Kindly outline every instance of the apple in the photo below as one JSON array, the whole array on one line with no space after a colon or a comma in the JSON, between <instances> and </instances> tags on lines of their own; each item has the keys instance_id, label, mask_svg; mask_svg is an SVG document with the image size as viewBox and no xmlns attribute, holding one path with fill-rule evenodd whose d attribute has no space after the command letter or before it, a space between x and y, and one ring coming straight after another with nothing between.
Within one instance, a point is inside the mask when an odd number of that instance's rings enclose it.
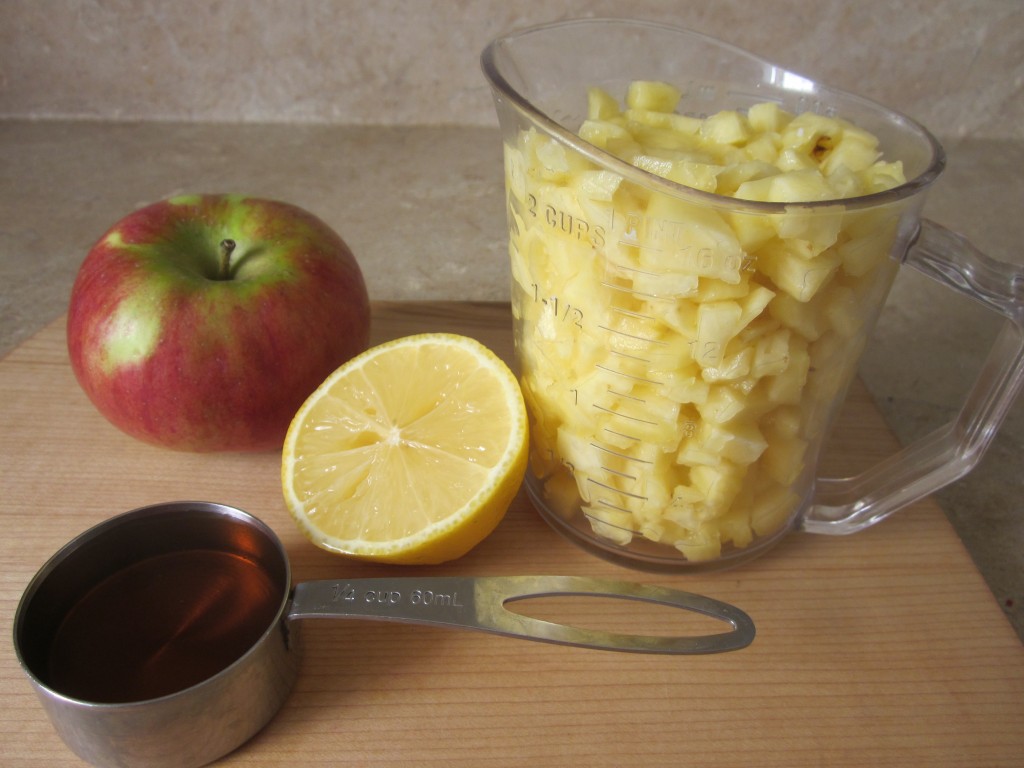
<instances>
[{"instance_id":1,"label":"apple","mask_svg":"<svg viewBox=\"0 0 1024 768\"><path fill-rule=\"evenodd\" d=\"M359 265L344 240L318 217L289 203L232 195L184 195L155 203L127 215L98 240L85 257L73 286L67 320L67 342L73 372L89 399L108 420L128 434L152 444L188 451L257 451L281 447L289 423L305 399L334 369L369 346L370 313L368 294Z\"/></svg>"}]
</instances>

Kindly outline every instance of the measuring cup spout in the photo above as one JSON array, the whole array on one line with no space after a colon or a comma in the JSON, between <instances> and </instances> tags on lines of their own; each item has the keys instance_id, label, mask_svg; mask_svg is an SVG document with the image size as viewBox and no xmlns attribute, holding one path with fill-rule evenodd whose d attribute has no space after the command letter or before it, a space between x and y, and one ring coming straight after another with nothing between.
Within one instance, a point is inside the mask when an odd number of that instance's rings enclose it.
<instances>
[{"instance_id":1,"label":"measuring cup spout","mask_svg":"<svg viewBox=\"0 0 1024 768\"><path fill-rule=\"evenodd\" d=\"M734 606L707 597L651 585L568 576L519 576L511 577L409 577L307 582L295 586L287 619L322 618L358 618L442 626L483 631L510 637L602 650L662 654L709 654L743 649L753 641L756 628L748 615ZM528 598L585 597L640 601L702 614L730 625L731 629L715 634L670 636L626 634L567 625L530 617L508 609L505 605Z\"/></svg>"}]
</instances>

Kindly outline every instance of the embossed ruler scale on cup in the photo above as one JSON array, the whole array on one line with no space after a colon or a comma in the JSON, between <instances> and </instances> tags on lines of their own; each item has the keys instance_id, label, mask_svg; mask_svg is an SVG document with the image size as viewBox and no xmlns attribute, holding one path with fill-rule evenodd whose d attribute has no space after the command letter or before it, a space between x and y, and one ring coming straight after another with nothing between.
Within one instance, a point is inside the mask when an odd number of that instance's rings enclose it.
<instances>
[{"instance_id":1,"label":"embossed ruler scale on cup","mask_svg":"<svg viewBox=\"0 0 1024 768\"><path fill-rule=\"evenodd\" d=\"M681 386L671 378L681 359L695 360L711 379L724 360L727 341L712 319L697 317L691 339L667 338L664 320L684 299L692 299L698 287L697 274L754 272L753 258L746 254L716 252L712 247L695 247L688 242L681 223L630 212L617 227L616 210L609 211L607 224L587 222L550 205L542 205L545 224L575 239L602 246L610 233L619 230L618 245L643 250L671 251L676 271L605 261L598 285L604 293L605 306L573 296L544 295L538 282L530 282L533 304L539 305L576 355L579 349L599 350L579 380L567 385L572 406L606 416L594 427L588 442L595 458L587 469L563 458L557 461L582 480L577 486L592 526L612 540L628 541L632 536L631 509L649 502L647 475L660 470L650 448L652 442L671 440L673 427L683 439L697 437L702 414L680 419L677 406L668 401L670 388ZM746 312L751 317L763 308L771 294L759 291L749 303ZM725 401L712 406L716 420L728 421L732 404ZM690 388L707 396L708 384L694 380ZM762 366L782 361L783 352L774 360L762 360ZM680 280L680 272L688 272L694 277ZM651 312L651 303L661 306Z\"/></svg>"}]
</instances>

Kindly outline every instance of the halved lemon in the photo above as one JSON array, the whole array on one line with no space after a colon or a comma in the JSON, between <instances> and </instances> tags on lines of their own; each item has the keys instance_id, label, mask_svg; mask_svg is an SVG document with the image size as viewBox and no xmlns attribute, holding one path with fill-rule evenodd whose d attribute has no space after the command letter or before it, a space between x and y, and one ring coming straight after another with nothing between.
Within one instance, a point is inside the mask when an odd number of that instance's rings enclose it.
<instances>
[{"instance_id":1,"label":"halved lemon","mask_svg":"<svg viewBox=\"0 0 1024 768\"><path fill-rule=\"evenodd\" d=\"M283 449L282 483L285 502L302 531L313 543L329 551L371 561L411 564L436 564L462 556L491 533L505 515L524 477L528 456L527 417L518 380L501 359L478 341L461 335L434 333L404 337L369 349L334 371L299 409L288 430Z\"/></svg>"}]
</instances>

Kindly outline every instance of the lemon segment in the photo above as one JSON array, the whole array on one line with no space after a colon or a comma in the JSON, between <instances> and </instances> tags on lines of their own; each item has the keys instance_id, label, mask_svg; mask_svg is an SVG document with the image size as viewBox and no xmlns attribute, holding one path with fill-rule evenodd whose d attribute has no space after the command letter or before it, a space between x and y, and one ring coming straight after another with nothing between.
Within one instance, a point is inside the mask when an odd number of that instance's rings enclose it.
<instances>
[{"instance_id":1,"label":"lemon segment","mask_svg":"<svg viewBox=\"0 0 1024 768\"><path fill-rule=\"evenodd\" d=\"M527 419L522 393L513 372L491 350L470 337L433 333L404 337L369 349L333 372L299 409L286 435L282 461L282 486L286 504L303 533L316 545L329 551L371 561L410 564L436 564L462 556L491 533L504 516L523 480L528 456Z\"/></svg>"}]
</instances>

